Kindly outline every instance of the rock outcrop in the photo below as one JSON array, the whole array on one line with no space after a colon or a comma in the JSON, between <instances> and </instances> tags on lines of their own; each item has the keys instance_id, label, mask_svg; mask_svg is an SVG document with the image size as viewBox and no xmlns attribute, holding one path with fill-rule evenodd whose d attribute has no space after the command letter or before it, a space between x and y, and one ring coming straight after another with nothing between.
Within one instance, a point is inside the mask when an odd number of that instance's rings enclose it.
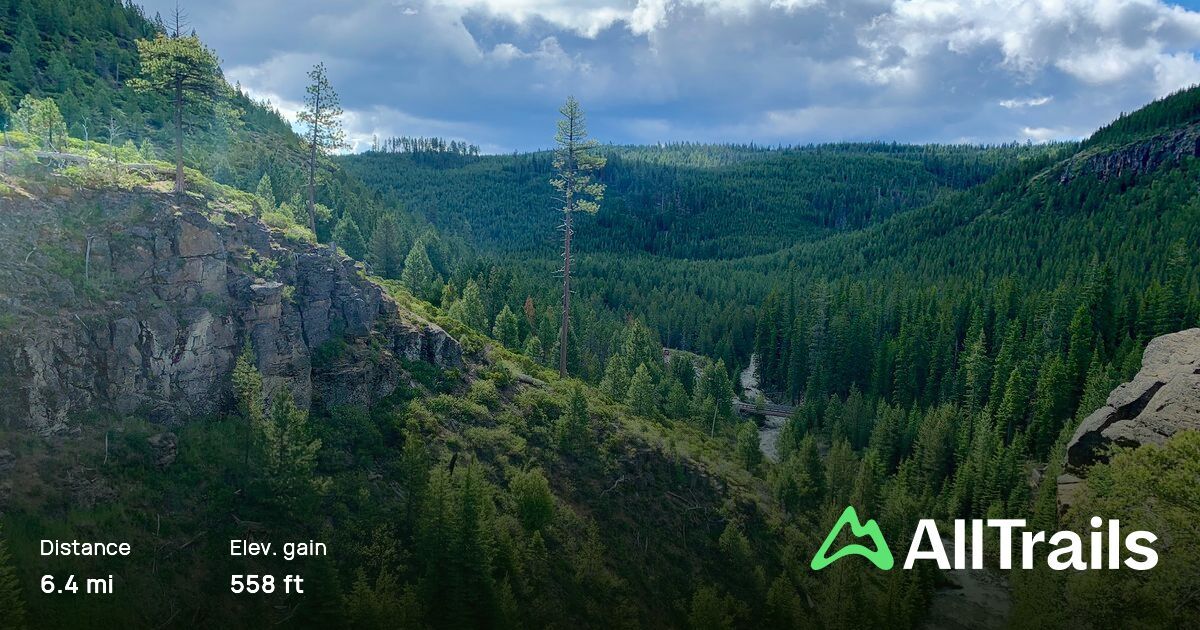
<instances>
[{"instance_id":1,"label":"rock outcrop","mask_svg":"<svg viewBox=\"0 0 1200 630\"><path fill-rule=\"evenodd\" d=\"M1059 176L1060 182L1065 183L1082 176L1090 175L1102 179L1147 173L1157 169L1160 165L1179 161L1186 157L1200 157L1200 122L1186 126L1114 149L1107 149L1097 152L1084 152L1068 161Z\"/></svg>"},{"instance_id":2,"label":"rock outcrop","mask_svg":"<svg viewBox=\"0 0 1200 630\"><path fill-rule=\"evenodd\" d=\"M1077 429L1067 446L1065 472L1058 480L1060 502L1069 503L1074 489L1091 465L1108 461L1108 450L1113 446L1136 447L1145 444L1161 444L1177 432L1189 430L1200 430L1200 327L1155 338L1149 343L1143 355L1142 367L1133 380L1117 387L1110 395L1106 404L1087 417Z\"/></svg>"},{"instance_id":3,"label":"rock outcrop","mask_svg":"<svg viewBox=\"0 0 1200 630\"><path fill-rule=\"evenodd\" d=\"M105 216L89 225L84 235L57 228L67 207L86 202L72 199L49 204L32 200L15 201L0 222L0 229L25 228L28 241L16 244L2 262L11 268L0 276L0 304L19 314L0 331L0 380L7 392L0 399L0 421L48 433L59 431L72 419L93 411L145 415L156 422L170 423L223 410L231 403L230 373L244 345L252 347L269 396L286 388L302 406L309 403L317 389L332 403L370 403L390 394L406 377L405 361L426 361L448 369L462 366L461 346L439 327L401 308L352 261L326 247L293 241L251 216L209 207L203 200L192 200L177 208L166 194L105 194L87 202L101 208ZM336 367L357 348L371 348L371 361L353 369ZM86 279L66 276L61 259L87 260Z\"/></svg>"}]
</instances>

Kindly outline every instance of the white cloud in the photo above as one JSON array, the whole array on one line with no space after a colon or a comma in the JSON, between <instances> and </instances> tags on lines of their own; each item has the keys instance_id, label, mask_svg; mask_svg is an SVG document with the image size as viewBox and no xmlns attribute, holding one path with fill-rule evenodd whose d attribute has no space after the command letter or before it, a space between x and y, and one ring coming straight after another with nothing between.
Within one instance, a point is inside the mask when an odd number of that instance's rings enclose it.
<instances>
[{"instance_id":1,"label":"white cloud","mask_svg":"<svg viewBox=\"0 0 1200 630\"><path fill-rule=\"evenodd\" d=\"M1195 48L1200 44L1200 15L1153 0L897 0L892 11L862 29L875 55L869 69L878 75L880 66L916 64L931 58L944 57L946 51L960 55L994 51L997 66L1025 80L1033 80L1036 74L1054 66L1081 82L1098 85L1122 81L1134 75L1153 76L1163 64L1169 63L1180 47ZM894 48L904 51L904 55L884 54Z\"/></svg>"},{"instance_id":2,"label":"white cloud","mask_svg":"<svg viewBox=\"0 0 1200 630\"><path fill-rule=\"evenodd\" d=\"M1006 99L999 102L1002 107L1009 109L1013 109L1029 107L1037 107L1045 105L1052 101L1054 97L1048 96L1034 97L1019 99Z\"/></svg>"},{"instance_id":3,"label":"white cloud","mask_svg":"<svg viewBox=\"0 0 1200 630\"><path fill-rule=\"evenodd\" d=\"M1088 133L1081 133L1077 130L1067 127L1048 128L1044 127L1024 127L1021 131L1023 138L1040 143L1061 140L1073 140L1083 138Z\"/></svg>"},{"instance_id":4,"label":"white cloud","mask_svg":"<svg viewBox=\"0 0 1200 630\"><path fill-rule=\"evenodd\" d=\"M325 61L359 137L440 132L497 147L536 148L549 143L556 106L570 92L584 101L594 133L604 141L704 140L778 142L876 138L915 141L1050 139L1078 136L1159 96L1200 81L1200 13L1155 0L339 0L211 0L190 9L199 32L227 60L228 76L285 110L303 97L306 70L319 59ZM149 0L150 9L169 10L176 0Z\"/></svg>"}]
</instances>

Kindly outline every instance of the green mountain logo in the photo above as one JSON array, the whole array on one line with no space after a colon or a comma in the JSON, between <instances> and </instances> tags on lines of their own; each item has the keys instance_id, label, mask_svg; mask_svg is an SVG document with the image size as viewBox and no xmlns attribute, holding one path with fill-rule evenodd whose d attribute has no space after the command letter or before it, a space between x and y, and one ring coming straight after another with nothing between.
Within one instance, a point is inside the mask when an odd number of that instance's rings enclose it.
<instances>
[{"instance_id":1,"label":"green mountain logo","mask_svg":"<svg viewBox=\"0 0 1200 630\"><path fill-rule=\"evenodd\" d=\"M853 506L848 506L843 512L824 541L810 565L815 572L823 569L844 556L853 555L860 555L866 558L881 570L890 570L894 565L894 559L875 520L869 519L865 524L861 523ZM874 549L855 543L844 546L831 555L826 555L841 531L847 524L856 538L869 537L873 544Z\"/></svg>"}]
</instances>

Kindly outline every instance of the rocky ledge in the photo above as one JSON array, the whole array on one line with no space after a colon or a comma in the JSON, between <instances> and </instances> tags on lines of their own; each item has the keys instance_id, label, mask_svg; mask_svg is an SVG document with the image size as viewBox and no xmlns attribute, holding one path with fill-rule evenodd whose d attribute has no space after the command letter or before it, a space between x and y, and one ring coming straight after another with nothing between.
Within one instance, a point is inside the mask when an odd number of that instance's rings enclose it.
<instances>
[{"instance_id":1,"label":"rocky ledge","mask_svg":"<svg viewBox=\"0 0 1200 630\"><path fill-rule=\"evenodd\" d=\"M1155 338L1149 343L1143 355L1142 367L1133 380L1117 387L1110 395L1106 404L1087 417L1078 428L1067 446L1065 472L1058 480L1060 502L1069 503L1075 488L1090 466L1107 461L1111 447L1135 447L1145 444L1161 444L1179 431L1200 430L1200 327Z\"/></svg>"},{"instance_id":2,"label":"rocky ledge","mask_svg":"<svg viewBox=\"0 0 1200 630\"><path fill-rule=\"evenodd\" d=\"M1058 179L1063 184L1079 177L1091 175L1101 179L1107 179L1129 175L1138 175L1153 171L1163 164L1177 162L1187 157L1200 157L1200 122L1186 126L1114 149L1107 149L1097 153L1087 152L1067 162Z\"/></svg>"},{"instance_id":3,"label":"rocky ledge","mask_svg":"<svg viewBox=\"0 0 1200 630\"><path fill-rule=\"evenodd\" d=\"M47 203L30 199L7 203L0 230L8 230L7 271L0 276L0 304L15 314L0 331L0 380L6 391L0 398L0 422L50 434L66 429L72 420L90 412L140 414L166 424L226 409L233 399L230 378L237 357L247 343L253 349L269 397L285 387L302 406L308 404L316 392L337 392L336 402L368 404L393 392L407 376L406 361L425 361L446 369L462 366L462 347L441 328L403 309L363 273L360 265L326 247L289 240L254 217L210 208L204 200L189 200L180 208L169 195L116 193L86 200L70 199ZM64 228L63 216L82 203L102 209L103 218L90 224L84 234ZM353 371L335 369L354 347L370 347L372 363ZM64 274L62 260L85 260L87 279Z\"/></svg>"}]
</instances>

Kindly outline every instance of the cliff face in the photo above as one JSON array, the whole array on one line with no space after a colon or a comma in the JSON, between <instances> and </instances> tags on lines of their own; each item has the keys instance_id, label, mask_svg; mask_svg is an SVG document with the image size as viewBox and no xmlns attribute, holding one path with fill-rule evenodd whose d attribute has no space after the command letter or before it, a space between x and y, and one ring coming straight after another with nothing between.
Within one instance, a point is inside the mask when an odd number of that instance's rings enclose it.
<instances>
[{"instance_id":1,"label":"cliff face","mask_svg":"<svg viewBox=\"0 0 1200 630\"><path fill-rule=\"evenodd\" d=\"M0 230L6 233L0 278L0 304L13 313L0 331L0 382L7 391L0 401L0 420L49 434L64 429L70 419L92 411L142 413L162 423L219 411L231 403L230 376L237 357L247 342L253 348L268 396L286 388L304 406L316 396L328 404L371 403L391 393L406 377L404 361L426 361L448 369L462 366L461 346L440 328L402 309L375 284L363 277L355 263L325 247L291 241L254 218L194 198L177 207L168 195L112 193L85 199L74 197L47 202L30 199L4 199ZM370 347L372 362L352 369L339 369L339 358Z\"/></svg>"},{"instance_id":2,"label":"cliff face","mask_svg":"<svg viewBox=\"0 0 1200 630\"><path fill-rule=\"evenodd\" d=\"M1200 327L1156 338L1149 343L1143 355L1142 367L1133 380L1118 387L1112 392L1105 405L1088 416L1077 429L1067 446L1066 473L1058 479L1060 500L1069 504L1075 486L1091 465L1107 461L1107 450L1113 446L1136 447L1145 444L1161 444L1179 431L1200 430Z\"/></svg>"},{"instance_id":3,"label":"cliff face","mask_svg":"<svg viewBox=\"0 0 1200 630\"><path fill-rule=\"evenodd\" d=\"M1196 123L1117 148L1100 152L1080 155L1068 161L1059 177L1060 182L1065 183L1082 176L1093 176L1104 179L1130 174L1136 175L1153 171L1164 164L1178 161L1186 157L1200 157L1200 123Z\"/></svg>"}]
</instances>

